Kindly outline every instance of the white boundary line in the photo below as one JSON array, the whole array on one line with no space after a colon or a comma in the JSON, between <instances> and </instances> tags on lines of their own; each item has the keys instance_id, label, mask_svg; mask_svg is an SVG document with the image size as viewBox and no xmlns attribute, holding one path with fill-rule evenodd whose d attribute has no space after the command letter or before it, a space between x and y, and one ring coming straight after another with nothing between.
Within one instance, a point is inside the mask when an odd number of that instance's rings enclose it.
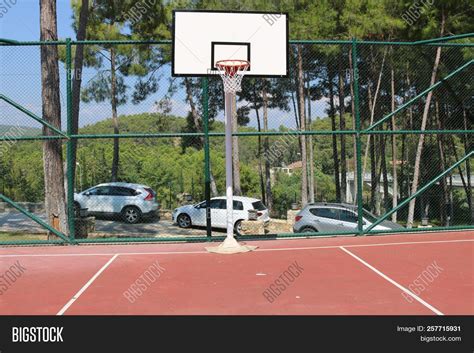
<instances>
[{"instance_id":1,"label":"white boundary line","mask_svg":"<svg viewBox=\"0 0 474 353\"><path fill-rule=\"evenodd\" d=\"M98 277L119 255L120 254L115 254L87 283L72 297L69 301L56 315L58 316L63 315L66 310L80 297L83 293Z\"/></svg>"},{"instance_id":2,"label":"white boundary line","mask_svg":"<svg viewBox=\"0 0 474 353\"><path fill-rule=\"evenodd\" d=\"M367 244L337 245L306 247L278 248L264 249L257 249L256 252L288 251L327 249L336 249L342 247L348 248L385 246L407 245L422 244L438 244L449 243L470 242L474 242L474 239L459 239L455 240L426 241L410 242L377 243ZM21 257L58 257L81 256L110 256L115 253L62 253L57 254L51 253L53 254L0 254L0 258ZM118 253L116 254L122 256L131 255L162 255L185 254L208 254L207 251L161 251L156 252L124 252Z\"/></svg>"},{"instance_id":3,"label":"white boundary line","mask_svg":"<svg viewBox=\"0 0 474 353\"><path fill-rule=\"evenodd\" d=\"M342 246L339 246L340 249L354 258L383 278L401 290L412 297L427 308L433 312L438 315L444 315L443 313L413 293L409 290L390 278L380 271L365 261Z\"/></svg>"}]
</instances>

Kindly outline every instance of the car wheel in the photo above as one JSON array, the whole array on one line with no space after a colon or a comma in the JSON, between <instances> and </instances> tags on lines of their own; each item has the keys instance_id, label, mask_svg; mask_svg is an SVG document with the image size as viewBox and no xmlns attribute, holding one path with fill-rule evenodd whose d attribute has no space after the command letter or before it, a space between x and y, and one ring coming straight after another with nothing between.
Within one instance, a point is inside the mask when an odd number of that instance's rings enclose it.
<instances>
[{"instance_id":1,"label":"car wheel","mask_svg":"<svg viewBox=\"0 0 474 353\"><path fill-rule=\"evenodd\" d=\"M234 232L237 236L241 236L242 234L242 221L240 220L236 222L234 226Z\"/></svg>"},{"instance_id":2,"label":"car wheel","mask_svg":"<svg viewBox=\"0 0 474 353\"><path fill-rule=\"evenodd\" d=\"M311 227L305 227L301 229L300 232L301 233L311 233L318 232L315 228Z\"/></svg>"},{"instance_id":3,"label":"car wheel","mask_svg":"<svg viewBox=\"0 0 474 353\"><path fill-rule=\"evenodd\" d=\"M141 219L141 212L137 207L131 206L126 206L122 211L122 218L126 223L130 224L134 224L138 223Z\"/></svg>"},{"instance_id":4,"label":"car wheel","mask_svg":"<svg viewBox=\"0 0 474 353\"><path fill-rule=\"evenodd\" d=\"M180 214L177 218L177 223L179 227L184 228L188 228L192 225L191 218L186 214Z\"/></svg>"}]
</instances>

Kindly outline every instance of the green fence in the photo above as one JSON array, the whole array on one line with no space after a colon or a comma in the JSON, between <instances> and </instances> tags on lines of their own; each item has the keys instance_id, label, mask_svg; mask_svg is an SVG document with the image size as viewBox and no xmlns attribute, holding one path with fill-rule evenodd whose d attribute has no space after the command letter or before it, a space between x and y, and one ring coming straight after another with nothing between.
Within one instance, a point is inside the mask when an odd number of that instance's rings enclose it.
<instances>
[{"instance_id":1,"label":"green fence","mask_svg":"<svg viewBox=\"0 0 474 353\"><path fill-rule=\"evenodd\" d=\"M244 78L242 91L237 95L234 128L234 172L236 195L258 199L238 201L234 206L244 220L248 208L257 208L259 199L268 206L271 219L265 230L258 226L243 229L241 239L256 239L303 236L384 234L394 232L387 220L404 227L396 232L474 229L473 182L473 102L474 44L470 34L410 43L348 40L330 41L290 41L289 74L286 78ZM49 244L93 242L184 241L207 241L224 239L224 230L219 228L219 220L225 221L221 202L210 198L225 194L223 100L223 89L220 77L171 77L170 62L171 43L167 41L93 41L77 42L69 40L54 42L26 42L0 41L0 244ZM43 146L46 141L60 141L64 160L67 227L61 226L61 220L46 211ZM58 46L60 61L61 126L55 126L42 119L40 49L46 45ZM193 227L183 229L173 223L173 210L180 208L176 215L189 213ZM74 68L75 53L81 47L85 51L85 64L82 70ZM293 230L295 210L303 207L305 226ZM79 112L74 111L75 84L81 79ZM311 215L323 220L324 225L317 225ZM131 184L103 184L113 181Z\"/></svg>"}]
</instances>

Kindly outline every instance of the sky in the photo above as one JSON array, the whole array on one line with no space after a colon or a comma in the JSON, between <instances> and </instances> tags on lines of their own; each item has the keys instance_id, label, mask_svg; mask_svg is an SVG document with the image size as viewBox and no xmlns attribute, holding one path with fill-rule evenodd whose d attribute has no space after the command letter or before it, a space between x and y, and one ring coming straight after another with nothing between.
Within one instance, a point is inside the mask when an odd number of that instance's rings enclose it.
<instances>
[{"instance_id":1,"label":"sky","mask_svg":"<svg viewBox=\"0 0 474 353\"><path fill-rule=\"evenodd\" d=\"M0 50L0 92L10 98L21 104L34 113L41 116L41 90L40 53L38 47L8 47L2 46ZM11 39L19 41L34 41L39 40L39 0L0 0L0 38ZM118 114L133 114L156 111L155 103L166 94L169 87L171 66L167 65L158 72L160 79L158 92L139 104L135 105L129 102L119 107ZM92 124L110 117L110 103L106 102L81 103L80 118L80 126ZM60 39L75 38L75 33L72 27L72 12L69 0L57 0L58 35ZM41 127L39 123L33 121L20 112L0 100L0 125L16 125L32 127ZM274 110L269 112L269 127L275 129L282 125L294 128L294 116L292 112L283 112ZM185 100L185 93L182 89L178 89L171 99L172 107L170 114L185 117L189 110L189 105ZM66 119L65 72L64 67L61 63L60 67L62 120L64 129ZM313 117L326 115L324 111L327 107L327 100L312 102ZM83 72L83 87L98 74L98 70L85 68ZM249 126L256 126L256 117L252 111ZM125 83L132 88L136 78L127 78ZM216 120L223 120L223 112L220 112Z\"/></svg>"}]
</instances>

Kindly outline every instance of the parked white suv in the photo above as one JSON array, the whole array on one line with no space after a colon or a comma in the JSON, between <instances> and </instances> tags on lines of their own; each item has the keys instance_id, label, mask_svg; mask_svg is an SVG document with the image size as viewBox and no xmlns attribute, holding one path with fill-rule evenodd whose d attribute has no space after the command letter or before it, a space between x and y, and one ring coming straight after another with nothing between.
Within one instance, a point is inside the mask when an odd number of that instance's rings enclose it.
<instances>
[{"instance_id":1,"label":"parked white suv","mask_svg":"<svg viewBox=\"0 0 474 353\"><path fill-rule=\"evenodd\" d=\"M134 224L139 222L146 217L154 217L159 207L159 204L156 198L156 192L149 187L144 185L119 182L107 183L97 185L82 192L74 195L75 205L75 209L87 209L86 213L89 215L100 216L118 216L127 223Z\"/></svg>"},{"instance_id":2,"label":"parked white suv","mask_svg":"<svg viewBox=\"0 0 474 353\"><path fill-rule=\"evenodd\" d=\"M268 222L270 219L268 210L261 200L254 198L235 196L233 198L233 213L234 229L237 234L240 234L242 220L248 220L248 210L257 210L257 219ZM182 228L187 228L193 226L206 226L206 202L204 201L195 205L188 205L179 207L174 210L172 215L174 224L175 223ZM226 228L226 197L216 197L211 199L210 203L211 221L211 226L217 228Z\"/></svg>"}]
</instances>

